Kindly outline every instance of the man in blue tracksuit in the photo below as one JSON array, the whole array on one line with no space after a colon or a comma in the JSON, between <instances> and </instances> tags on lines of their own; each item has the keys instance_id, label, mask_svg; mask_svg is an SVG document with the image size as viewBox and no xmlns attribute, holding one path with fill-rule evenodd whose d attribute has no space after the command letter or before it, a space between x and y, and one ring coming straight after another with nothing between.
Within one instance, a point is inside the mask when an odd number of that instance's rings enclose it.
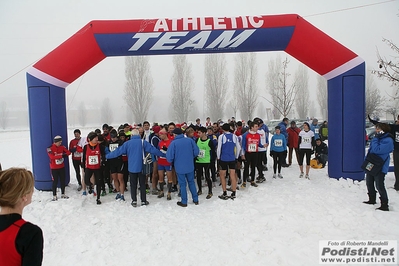
<instances>
[{"instance_id":1,"label":"man in blue tracksuit","mask_svg":"<svg viewBox=\"0 0 399 266\"><path fill-rule=\"evenodd\" d=\"M160 157L164 157L164 154L145 140L141 140L138 129L134 129L131 133L131 139L127 141L121 146L112 152L107 154L106 157L108 159L116 158L122 155L128 155L128 169L130 177L132 204L133 207L137 207L137 182L139 181L140 186L141 204L143 206L150 204L146 199L146 193L145 176L143 172L143 164L144 154L149 153L153 154Z\"/></svg>"},{"instance_id":2,"label":"man in blue tracksuit","mask_svg":"<svg viewBox=\"0 0 399 266\"><path fill-rule=\"evenodd\" d=\"M193 201L197 206L199 202L194 179L194 158L198 156L199 152L199 149L197 145L193 140L194 139L184 137L182 130L180 128L176 128L172 131L175 137L168 148L166 155L166 158L168 162L174 165L178 179L178 182L180 186L181 200L176 204L182 207L187 207L187 202L188 200L186 187L188 182L189 189L192 195Z\"/></svg>"}]
</instances>

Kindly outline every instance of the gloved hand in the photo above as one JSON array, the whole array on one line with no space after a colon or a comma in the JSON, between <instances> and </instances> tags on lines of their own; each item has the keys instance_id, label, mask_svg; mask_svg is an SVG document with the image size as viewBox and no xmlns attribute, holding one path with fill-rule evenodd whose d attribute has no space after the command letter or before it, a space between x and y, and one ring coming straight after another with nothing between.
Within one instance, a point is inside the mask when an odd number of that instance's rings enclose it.
<instances>
[{"instance_id":1,"label":"gloved hand","mask_svg":"<svg viewBox=\"0 0 399 266\"><path fill-rule=\"evenodd\" d=\"M68 156L66 153L63 153L62 157L65 158L69 157Z\"/></svg>"}]
</instances>

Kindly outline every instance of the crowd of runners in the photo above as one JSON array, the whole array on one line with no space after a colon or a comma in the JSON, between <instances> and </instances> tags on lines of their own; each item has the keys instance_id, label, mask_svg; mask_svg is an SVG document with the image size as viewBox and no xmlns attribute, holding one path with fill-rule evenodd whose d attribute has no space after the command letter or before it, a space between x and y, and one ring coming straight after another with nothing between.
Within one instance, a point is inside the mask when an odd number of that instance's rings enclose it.
<instances>
[{"instance_id":1,"label":"crowd of runners","mask_svg":"<svg viewBox=\"0 0 399 266\"><path fill-rule=\"evenodd\" d=\"M203 125L198 118L195 124L176 124L172 122L162 125L155 123L151 125L148 121L135 125L125 124L115 128L106 124L83 137L79 129L74 130L74 138L70 142L68 148L62 145L62 137L54 136L54 143L47 149L53 180L53 201L58 200L56 184L61 183L61 198L69 199L65 192L65 169L64 160L72 154L72 162L78 184L78 191L82 191L82 195L94 194L97 204L101 204L100 197L113 192L116 201L125 201L125 192L130 191L133 207L137 206L137 193L139 189L141 205L148 205L147 194L172 200L172 193L177 193L181 200L176 203L183 207L187 207L187 185L195 204L199 203L198 196L206 193L206 199L213 198L213 188L220 185L223 192L218 197L223 200L236 199L236 191L247 186L256 187L266 180L264 172L268 170L267 165L268 155L273 159L273 178L283 178L281 171L282 167L289 167L292 163L292 155L295 151L300 171L299 177L309 179L310 157L314 152L319 164L324 167L327 161L328 150L326 144L320 140L319 132L320 128L316 120L304 123L302 129L298 128L295 122L285 118L276 126L274 135L269 138L269 130L261 118L256 117L251 121L236 121L233 116L226 124L220 120L214 122L208 117ZM306 168L303 168L303 158L306 157Z\"/></svg>"}]
</instances>

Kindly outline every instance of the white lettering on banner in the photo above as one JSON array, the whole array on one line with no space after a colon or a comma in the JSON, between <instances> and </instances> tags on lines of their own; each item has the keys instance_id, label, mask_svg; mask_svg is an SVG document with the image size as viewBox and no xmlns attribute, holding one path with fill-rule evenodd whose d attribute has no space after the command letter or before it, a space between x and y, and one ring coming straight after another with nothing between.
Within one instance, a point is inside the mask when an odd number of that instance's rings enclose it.
<instances>
[{"instance_id":1,"label":"white lettering on banner","mask_svg":"<svg viewBox=\"0 0 399 266\"><path fill-rule=\"evenodd\" d=\"M224 18L213 18L214 27L215 31L217 29L226 29L226 25L224 23Z\"/></svg>"},{"instance_id":2,"label":"white lettering on banner","mask_svg":"<svg viewBox=\"0 0 399 266\"><path fill-rule=\"evenodd\" d=\"M252 35L255 30L246 30L244 31L238 35L233 39L231 39L236 31L232 30L234 31L225 31L214 41L208 46L207 45L206 49L211 49L215 48L218 44L220 44L218 48L225 48L230 45L235 48L237 47L245 41L248 37Z\"/></svg>"},{"instance_id":3,"label":"white lettering on banner","mask_svg":"<svg viewBox=\"0 0 399 266\"><path fill-rule=\"evenodd\" d=\"M149 49L152 50L171 50L176 46L169 46L171 45L165 46L165 44L176 44L179 40L179 38L176 38L172 39L172 37L178 37L185 36L189 33L187 32L166 32L155 44L154 46Z\"/></svg>"},{"instance_id":4,"label":"white lettering on banner","mask_svg":"<svg viewBox=\"0 0 399 266\"><path fill-rule=\"evenodd\" d=\"M160 36L162 34L160 33L137 33L131 38L134 39L138 39L134 45L128 50L131 51L137 51L148 39L152 38L156 38Z\"/></svg>"},{"instance_id":5,"label":"white lettering on banner","mask_svg":"<svg viewBox=\"0 0 399 266\"><path fill-rule=\"evenodd\" d=\"M200 20L200 30L212 30L212 25L207 25L206 22L205 18L201 17L203 18L198 19Z\"/></svg>"},{"instance_id":6,"label":"white lettering on banner","mask_svg":"<svg viewBox=\"0 0 399 266\"><path fill-rule=\"evenodd\" d=\"M242 17L230 17L226 18L214 17L208 19L208 25L206 18L202 17L173 19L158 19L155 23L153 31L156 32L162 31L166 32L170 31L187 30L210 30L227 29L226 23L231 22L231 29L237 29L237 22L241 23L243 30L250 26L254 28L259 28L263 26L264 22L262 16L244 16Z\"/></svg>"},{"instance_id":7,"label":"white lettering on banner","mask_svg":"<svg viewBox=\"0 0 399 266\"><path fill-rule=\"evenodd\" d=\"M184 18L183 21L183 30L189 30L189 24L193 25L192 26L192 30L196 30L198 29L197 20L192 18Z\"/></svg>"},{"instance_id":8,"label":"white lettering on banner","mask_svg":"<svg viewBox=\"0 0 399 266\"><path fill-rule=\"evenodd\" d=\"M158 19L155 24L154 29L154 31L169 31L168 25L166 21L166 19ZM172 21L172 26L173 24L173 19Z\"/></svg>"},{"instance_id":9,"label":"white lettering on banner","mask_svg":"<svg viewBox=\"0 0 399 266\"><path fill-rule=\"evenodd\" d=\"M263 22L264 22L261 16L257 16L256 18L258 18L258 20L256 23L255 20L255 16L249 16L248 19L251 25L255 28L261 28L259 27L263 26Z\"/></svg>"},{"instance_id":10,"label":"white lettering on banner","mask_svg":"<svg viewBox=\"0 0 399 266\"><path fill-rule=\"evenodd\" d=\"M202 31L200 32L190 39L177 47L175 45L180 39L180 38L185 36L190 32L166 32L161 36L162 32L156 33L136 33L131 39L137 39L136 43L128 51L138 51L149 39L154 38L159 38L157 42L149 50L166 50L191 48L196 49L214 49L235 48L242 44L245 41L257 30L253 29L249 30L245 30L233 38L236 31L232 30L223 31L215 40L206 47L204 47L210 37L211 31Z\"/></svg>"},{"instance_id":11,"label":"white lettering on banner","mask_svg":"<svg viewBox=\"0 0 399 266\"><path fill-rule=\"evenodd\" d=\"M203 31L201 32L200 32L192 38L183 44L175 48L176 49L184 49L190 47L194 48L195 49L199 49L203 48L207 41L211 32L212 31Z\"/></svg>"}]
</instances>

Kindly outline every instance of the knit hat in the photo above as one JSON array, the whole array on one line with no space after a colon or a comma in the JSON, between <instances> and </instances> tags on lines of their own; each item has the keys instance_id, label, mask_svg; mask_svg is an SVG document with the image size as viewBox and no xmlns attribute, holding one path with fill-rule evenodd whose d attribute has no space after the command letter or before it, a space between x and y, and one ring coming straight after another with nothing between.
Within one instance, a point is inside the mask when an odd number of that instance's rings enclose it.
<instances>
[{"instance_id":1,"label":"knit hat","mask_svg":"<svg viewBox=\"0 0 399 266\"><path fill-rule=\"evenodd\" d=\"M176 128L173 130L173 134L179 135L184 133L183 132L180 128Z\"/></svg>"},{"instance_id":2,"label":"knit hat","mask_svg":"<svg viewBox=\"0 0 399 266\"><path fill-rule=\"evenodd\" d=\"M161 129L161 127L159 126L154 126L153 129L154 134L155 133L159 133L159 132Z\"/></svg>"},{"instance_id":3,"label":"knit hat","mask_svg":"<svg viewBox=\"0 0 399 266\"><path fill-rule=\"evenodd\" d=\"M62 137L58 135L54 137L54 143L62 141Z\"/></svg>"}]
</instances>

